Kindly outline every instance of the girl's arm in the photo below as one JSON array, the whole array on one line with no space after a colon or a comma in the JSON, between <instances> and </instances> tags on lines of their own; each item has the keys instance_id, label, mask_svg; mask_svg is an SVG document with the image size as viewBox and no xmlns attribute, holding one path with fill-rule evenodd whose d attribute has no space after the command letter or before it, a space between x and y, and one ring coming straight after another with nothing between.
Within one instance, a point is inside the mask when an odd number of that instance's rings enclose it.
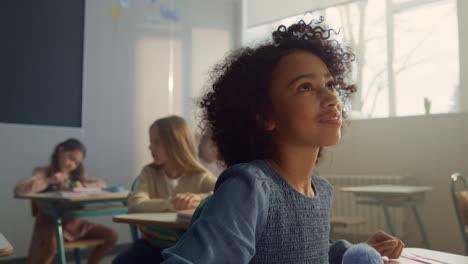
<instances>
[{"instance_id":1,"label":"girl's arm","mask_svg":"<svg viewBox=\"0 0 468 264\"><path fill-rule=\"evenodd\" d=\"M201 189L202 189L201 193L198 193L198 194L201 198L201 200L203 200L210 195L214 193L213 192L217 179L210 173L206 173L204 177L202 178Z\"/></svg>"},{"instance_id":2,"label":"girl's arm","mask_svg":"<svg viewBox=\"0 0 468 264\"><path fill-rule=\"evenodd\" d=\"M257 179L251 172L238 167L232 167L220 176L220 181L225 180L217 189L205 206L200 216L176 245L163 251L164 263L248 263L254 256L256 243L260 238L267 219L269 204L269 187L262 181Z\"/></svg>"},{"instance_id":3,"label":"girl's arm","mask_svg":"<svg viewBox=\"0 0 468 264\"><path fill-rule=\"evenodd\" d=\"M95 178L85 175L82 182L80 183L85 187L102 188L106 188L107 186L105 182L101 179Z\"/></svg>"},{"instance_id":4,"label":"girl's arm","mask_svg":"<svg viewBox=\"0 0 468 264\"><path fill-rule=\"evenodd\" d=\"M46 169L37 167L33 171L32 176L29 177L19 181L15 186L15 187L14 191L15 195L26 195L40 192L46 189L49 183L48 182L46 178Z\"/></svg>"},{"instance_id":5,"label":"girl's arm","mask_svg":"<svg viewBox=\"0 0 468 264\"><path fill-rule=\"evenodd\" d=\"M164 199L150 198L148 191L150 186L149 185L147 179L144 175L143 171L139 178L139 182L137 187L130 195L128 201L128 206L129 212L135 213L138 212L153 212L172 211L176 211L173 205L169 199Z\"/></svg>"}]
</instances>

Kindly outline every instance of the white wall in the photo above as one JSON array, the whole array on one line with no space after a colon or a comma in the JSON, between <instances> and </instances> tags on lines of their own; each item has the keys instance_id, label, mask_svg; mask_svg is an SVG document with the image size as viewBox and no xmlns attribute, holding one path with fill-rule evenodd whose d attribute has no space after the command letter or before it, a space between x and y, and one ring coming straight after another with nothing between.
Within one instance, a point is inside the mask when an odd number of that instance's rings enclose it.
<instances>
[{"instance_id":1,"label":"white wall","mask_svg":"<svg viewBox=\"0 0 468 264\"><path fill-rule=\"evenodd\" d=\"M460 102L461 108L463 112L468 113L468 96L468 50L465 48L468 47L468 34L467 30L468 24L468 18L466 14L468 13L468 2L464 0L458 0L458 13L459 29L458 27L459 35L459 40L460 70L460 83L462 88L460 92Z\"/></svg>"},{"instance_id":2,"label":"white wall","mask_svg":"<svg viewBox=\"0 0 468 264\"><path fill-rule=\"evenodd\" d=\"M433 249L458 253L462 253L462 242L456 222L455 213L449 191L450 175L455 172L468 173L466 162L467 156L466 133L468 126L468 116L461 114L454 114L450 115L438 115L402 118L369 120L354 120L345 130L342 142L340 145L325 150L324 158L320 164L321 175L333 174L396 175L402 175L414 178L421 185L430 186L435 189L427 194L425 202L420 208L420 212ZM420 242L420 236L416 228L414 219L412 215L406 220L410 231L407 244L414 246L422 246Z\"/></svg>"},{"instance_id":3,"label":"white wall","mask_svg":"<svg viewBox=\"0 0 468 264\"><path fill-rule=\"evenodd\" d=\"M0 166L2 170L0 198L2 202L3 213L0 219L1 232L6 236L15 248L14 258L26 255L32 230L33 220L31 216L28 201L13 199L13 186L19 179L29 176L34 166L46 165L50 154L55 144L69 137L81 138L89 149L85 164L88 174L105 179L109 185L122 184L128 186L144 164L149 163L147 131L151 122L169 114L179 114L192 121L193 117L191 98L197 95L211 65L222 58L225 52L232 48L236 42L237 7L234 0L203 0L159 1L155 3L174 3L181 13L181 21L174 24L172 34L169 25L163 23L157 24L145 23L145 16L159 14L159 6L153 8L149 1L132 1L131 8L122 8L120 21L113 21L111 17L111 8L118 5L119 1L107 0L93 1L86 1L85 24L83 95L83 127L79 129L59 127L30 126L6 124L0 124ZM174 51L174 80L173 111L170 112L167 86L169 71L169 48L171 44ZM131 241L127 225L111 223L111 216L92 219L112 226L119 231L122 243Z\"/></svg>"},{"instance_id":4,"label":"white wall","mask_svg":"<svg viewBox=\"0 0 468 264\"><path fill-rule=\"evenodd\" d=\"M356 1L358 0L316 0L312 1L306 0L282 1L260 0L243 0L243 2L246 6L246 26L251 27L275 21L296 15L302 14L307 11L321 9L331 6Z\"/></svg>"}]
</instances>

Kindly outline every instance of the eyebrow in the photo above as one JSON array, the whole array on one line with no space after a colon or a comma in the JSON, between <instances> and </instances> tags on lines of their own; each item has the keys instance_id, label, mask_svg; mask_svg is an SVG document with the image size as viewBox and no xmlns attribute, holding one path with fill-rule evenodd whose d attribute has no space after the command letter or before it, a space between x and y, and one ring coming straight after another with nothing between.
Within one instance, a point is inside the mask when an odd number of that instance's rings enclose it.
<instances>
[{"instance_id":1,"label":"eyebrow","mask_svg":"<svg viewBox=\"0 0 468 264\"><path fill-rule=\"evenodd\" d=\"M296 78L291 79L287 86L289 86L298 80L304 78L310 78L314 79L318 77L316 74L310 73L312 74L304 74L294 77ZM322 76L329 79L333 76L329 73L325 74Z\"/></svg>"}]
</instances>

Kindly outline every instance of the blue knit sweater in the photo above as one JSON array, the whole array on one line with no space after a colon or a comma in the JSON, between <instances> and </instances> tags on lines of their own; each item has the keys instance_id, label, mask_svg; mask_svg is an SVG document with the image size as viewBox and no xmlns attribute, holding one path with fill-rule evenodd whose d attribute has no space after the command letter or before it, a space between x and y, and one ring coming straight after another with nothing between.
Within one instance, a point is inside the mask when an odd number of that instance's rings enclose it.
<instances>
[{"instance_id":1,"label":"blue knit sweater","mask_svg":"<svg viewBox=\"0 0 468 264\"><path fill-rule=\"evenodd\" d=\"M330 221L330 210L333 194L332 186L322 177L314 175L311 180L316 193L316 197L307 197L300 193L287 183L266 161L258 160L247 163L235 165L226 170L220 177L216 185L214 195L206 205L200 217L177 244L163 252L164 263L266 263L270 264L279 263L341 263L341 257L350 244L342 241L333 244L329 241Z\"/></svg>"}]
</instances>

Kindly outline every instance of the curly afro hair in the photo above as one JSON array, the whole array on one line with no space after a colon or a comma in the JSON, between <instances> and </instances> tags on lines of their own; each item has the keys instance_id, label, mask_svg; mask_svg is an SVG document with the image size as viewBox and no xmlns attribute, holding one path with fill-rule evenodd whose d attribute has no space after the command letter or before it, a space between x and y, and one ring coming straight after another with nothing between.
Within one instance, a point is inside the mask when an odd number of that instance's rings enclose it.
<instances>
[{"instance_id":1,"label":"curly afro hair","mask_svg":"<svg viewBox=\"0 0 468 264\"><path fill-rule=\"evenodd\" d=\"M308 50L323 60L336 81L335 85L341 99L346 103L352 93L356 92L356 86L344 83L351 71L352 63L355 57L348 47L342 45L332 38L332 34L336 35L340 34L323 24L323 18L306 23L302 20L288 27L281 25L272 34L272 40L253 48L247 47L233 51L224 61L214 67L210 75L211 81L207 91L199 103L202 110L202 126L212 132L212 138L219 148L219 158L228 166L257 159L268 159L274 156L274 143L270 134L259 124L258 120L265 120L272 111L272 105L269 91L272 74L281 58L299 50Z\"/></svg>"}]
</instances>

